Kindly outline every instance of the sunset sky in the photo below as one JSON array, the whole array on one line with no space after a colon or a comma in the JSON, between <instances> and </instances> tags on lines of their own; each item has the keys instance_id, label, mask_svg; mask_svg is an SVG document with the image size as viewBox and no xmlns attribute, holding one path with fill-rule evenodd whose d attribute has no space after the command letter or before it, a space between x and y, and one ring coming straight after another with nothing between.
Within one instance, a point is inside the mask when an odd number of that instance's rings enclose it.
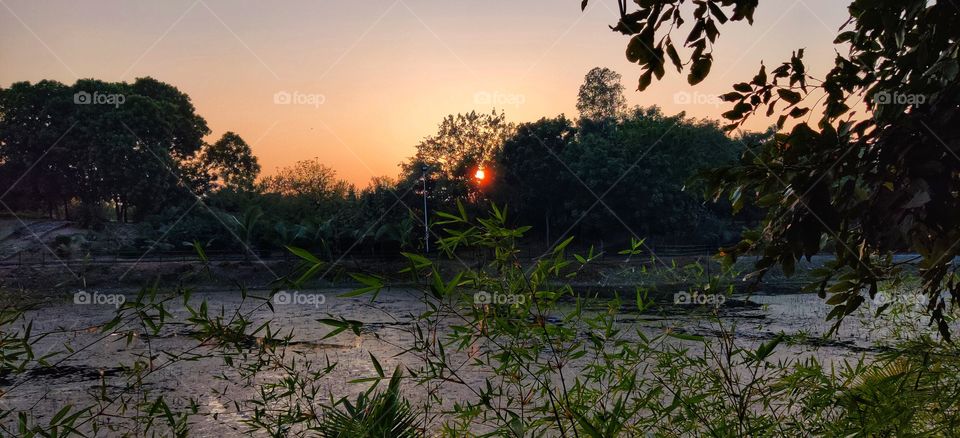
<instances>
[{"instance_id":1,"label":"sunset sky","mask_svg":"<svg viewBox=\"0 0 960 438\"><path fill-rule=\"evenodd\" d=\"M580 11L580 0L453 0L294 1L268 2L253 0L73 1L0 0L0 87L19 81L56 80L70 84L80 77L123 82L147 75L171 84L190 95L198 111L209 122L213 139L232 129L251 144L267 175L298 160L317 157L351 182L364 186L375 175L397 176L399 162L412 155L418 140L433 133L445 114L503 108L511 121L522 122L563 113L576 118L576 93L585 73L594 66L607 66L623 74L629 104L660 105L668 115L685 110L690 116L718 118L722 110L712 97L729 91L732 83L751 79L763 59L770 66L789 59L791 50L804 47L812 75L822 77L835 57L832 40L847 16L844 2L833 0L761 0L753 27L744 22L723 25L712 72L705 82L692 89L675 70L642 94L634 91L640 68L624 60L625 38L607 28L617 20L616 0L593 0L585 13ZM749 127L761 130L769 121L756 118Z\"/></svg>"}]
</instances>

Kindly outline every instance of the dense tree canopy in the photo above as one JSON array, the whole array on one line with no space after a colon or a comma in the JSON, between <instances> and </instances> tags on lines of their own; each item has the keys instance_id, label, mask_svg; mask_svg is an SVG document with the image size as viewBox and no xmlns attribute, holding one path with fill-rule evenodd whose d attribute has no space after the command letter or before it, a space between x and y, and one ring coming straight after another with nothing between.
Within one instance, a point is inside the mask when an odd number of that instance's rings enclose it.
<instances>
[{"instance_id":1,"label":"dense tree canopy","mask_svg":"<svg viewBox=\"0 0 960 438\"><path fill-rule=\"evenodd\" d=\"M238 135L232 132L226 132L218 141L211 145L205 145L200 155L199 160L203 173L209 176L212 184L216 187L234 190L253 190L255 182L261 170L260 166L249 145Z\"/></svg>"},{"instance_id":2,"label":"dense tree canopy","mask_svg":"<svg viewBox=\"0 0 960 438\"><path fill-rule=\"evenodd\" d=\"M688 119L682 114L670 117L663 115L657 107L635 108L618 123L615 130L582 134L560 154L566 168L555 177L567 180L564 204L568 221L578 221L580 235L604 235L613 239L618 233L638 238L654 235L679 240L711 242L722 239L717 230L705 227L712 213L705 208L697 193L686 190L687 183L697 172L719 164L733 162L741 149L740 144L726 137L716 124Z\"/></svg>"},{"instance_id":3,"label":"dense tree canopy","mask_svg":"<svg viewBox=\"0 0 960 438\"><path fill-rule=\"evenodd\" d=\"M688 119L682 114L668 118L655 108L624 110L619 75L609 69L595 68L588 75L581 91L583 116L576 123L562 115L516 126L508 122L503 112L457 114L444 117L435 133L416 145L416 155L404 163L399 179L379 178L361 191L343 180L318 157L296 163L257 180L261 168L249 145L237 134L229 131L212 143L203 142L209 131L187 96L172 87L148 78L129 84L83 80L72 86L46 81L35 84L19 83L0 93L0 176L13 188L4 201L15 210L49 209L63 215L79 209L88 221L103 220L102 210L113 207L117 220L143 222L145 247L172 248L190 246L194 240L212 248L239 250L293 245L325 253L423 246L423 200L427 199L427 213L454 209L458 200L472 210L486 209L488 201L509 205L517 223L534 226L544 243L575 234L586 240L605 240L612 244L650 235L672 240L716 242L730 226L726 211L705 206L687 186L690 176L711 165L732 162L740 148L712 123ZM487 177L480 181L474 176L481 168Z\"/></svg>"},{"instance_id":4,"label":"dense tree canopy","mask_svg":"<svg viewBox=\"0 0 960 438\"><path fill-rule=\"evenodd\" d=\"M960 285L953 259L960 254L960 123L960 65L958 49L960 11L954 2L918 0L853 0L849 6L850 18L835 40L839 51L832 68L823 79L809 75L801 48L769 73L764 65L753 79L733 85L734 90L723 97L733 105L723 116L732 122L727 129L735 129L756 112L779 114L778 127L793 126L747 151L741 165L720 170L711 174L716 196L728 194L735 206L751 203L768 209L762 228L745 235L742 243L726 253L731 259L738 254L760 250L763 256L758 266L760 276L776 264L791 272L797 259L830 247L835 248L836 261L820 272L819 291L836 306L830 317L843 317L877 294L880 281L896 277L900 264L893 261L891 253L905 250L918 253L930 309L943 334L948 336L943 290L948 290L954 299L960 298ZM665 52L679 71L684 68L669 36L683 25L682 0L640 1L637 11L627 11L626 2L621 2L621 19L615 30L632 36L626 56L643 67L639 89L649 86L652 76L663 77ZM694 22L684 44L691 49L689 83L696 84L709 73L712 57L705 49L719 38L718 25L730 20L751 19L758 0L736 1L705 0L693 10Z\"/></svg>"},{"instance_id":5,"label":"dense tree canopy","mask_svg":"<svg viewBox=\"0 0 960 438\"><path fill-rule=\"evenodd\" d=\"M319 159L297 161L293 166L280 169L274 175L266 177L261 184L263 193L275 193L287 196L296 196L308 198L315 202L320 203L326 200L345 196L347 192L353 189L349 183L337 178L336 171L320 162Z\"/></svg>"},{"instance_id":6,"label":"dense tree canopy","mask_svg":"<svg viewBox=\"0 0 960 438\"><path fill-rule=\"evenodd\" d=\"M544 231L549 241L551 221L556 221L558 216L565 217L564 207L569 198L569 190L562 183L567 172L561 158L565 151L575 140L576 129L571 121L562 116L550 119L544 118L536 122L519 125L515 134L505 142L498 164L500 180L497 186L497 198L504 204L518 206L517 212L522 220L529 224L544 225ZM550 186L551 190L543 190Z\"/></svg>"},{"instance_id":7,"label":"dense tree canopy","mask_svg":"<svg viewBox=\"0 0 960 438\"><path fill-rule=\"evenodd\" d=\"M465 114L449 115L440 123L437 133L426 138L416 146L417 154L402 166L406 180L413 180L421 177L422 166L427 166L429 170L430 188L430 197L443 206L452 207L455 200L479 195L480 187L474 183L473 178L477 169L493 165L505 142L516 128L507 121L504 112L485 114L473 111Z\"/></svg>"},{"instance_id":8,"label":"dense tree canopy","mask_svg":"<svg viewBox=\"0 0 960 438\"><path fill-rule=\"evenodd\" d=\"M131 206L138 219L156 211L174 196L178 196L181 177L180 162L191 158L202 146L202 138L209 132L205 121L196 114L188 96L171 86L149 78L141 78L132 83L109 83L93 80L80 80L70 87L50 80L34 84L20 82L0 92L0 153L3 158L0 177L9 186L9 201L14 209L33 208L69 214L71 202L79 202L83 220L90 220L97 216L101 202L109 202L115 207L118 219L127 220Z\"/></svg>"}]
</instances>

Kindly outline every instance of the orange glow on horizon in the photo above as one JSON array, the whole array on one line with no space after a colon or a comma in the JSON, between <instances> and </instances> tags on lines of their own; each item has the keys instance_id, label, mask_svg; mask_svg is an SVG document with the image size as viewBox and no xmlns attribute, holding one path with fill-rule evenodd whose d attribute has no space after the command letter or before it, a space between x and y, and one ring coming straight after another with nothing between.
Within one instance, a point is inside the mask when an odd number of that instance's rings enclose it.
<instances>
[{"instance_id":1,"label":"orange glow on horizon","mask_svg":"<svg viewBox=\"0 0 960 438\"><path fill-rule=\"evenodd\" d=\"M127 82L146 75L172 85L187 95L212 132L205 140L214 143L224 132L234 131L249 143L262 169L262 176L274 175L298 161L316 158L337 171L337 176L364 188L374 176L398 177L400 164L415 154L417 143L436 133L438 123L449 114L505 110L509 122L527 122L563 114L575 120L577 92L587 71L601 65L621 73L628 105L659 105L668 116L684 111L687 117L719 119L728 108L717 96L729 92L732 84L754 77L764 59L771 66L802 44L812 76L823 75L834 65L836 29L848 19L846 3L833 0L804 0L803 7L782 8L774 2L760 4L753 27L742 23L723 26L711 75L695 88L688 85L685 74L669 74L642 93L634 91L641 71L623 55L629 40L607 28L621 19L617 10L598 0L582 11L578 3L510 2L508 7L494 7L486 2L329 2L291 1L279 7L268 2L244 2L242 7L227 0L208 0L199 8L194 1L134 2L103 0L77 8L67 0L6 2L0 10L0 88L21 81L57 80L70 85L80 78ZM474 183L492 184L498 180L495 167L473 170ZM757 116L745 128L762 131L777 120Z\"/></svg>"}]
</instances>

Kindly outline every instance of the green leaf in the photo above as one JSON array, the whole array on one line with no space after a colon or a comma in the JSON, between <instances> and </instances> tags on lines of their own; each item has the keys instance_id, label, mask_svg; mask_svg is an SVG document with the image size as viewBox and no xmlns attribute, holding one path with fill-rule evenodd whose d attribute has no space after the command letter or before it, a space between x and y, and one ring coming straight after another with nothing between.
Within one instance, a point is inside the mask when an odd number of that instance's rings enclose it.
<instances>
[{"instance_id":1,"label":"green leaf","mask_svg":"<svg viewBox=\"0 0 960 438\"><path fill-rule=\"evenodd\" d=\"M462 218L452 214L442 211L438 211L434 214L438 217L446 219L449 219L449 221L441 222L439 223L444 224L459 222L463 222Z\"/></svg>"},{"instance_id":2,"label":"green leaf","mask_svg":"<svg viewBox=\"0 0 960 438\"><path fill-rule=\"evenodd\" d=\"M415 268L420 269L427 267L432 265L432 261L423 256L419 254L412 253L406 252L400 252L406 258L413 264Z\"/></svg>"},{"instance_id":3,"label":"green leaf","mask_svg":"<svg viewBox=\"0 0 960 438\"><path fill-rule=\"evenodd\" d=\"M757 360L764 360L774 351L775 347L781 343L783 339L783 335L779 333L774 339L767 343L762 343L756 351L755 356Z\"/></svg>"},{"instance_id":4,"label":"green leaf","mask_svg":"<svg viewBox=\"0 0 960 438\"><path fill-rule=\"evenodd\" d=\"M691 68L688 77L688 81L689 85L696 85L703 81L708 75L712 66L712 60L708 55L695 60Z\"/></svg>"},{"instance_id":5,"label":"green leaf","mask_svg":"<svg viewBox=\"0 0 960 438\"><path fill-rule=\"evenodd\" d=\"M571 410L577 420L578 423L585 432L592 438L605 438L603 434L581 414L575 410Z\"/></svg>"},{"instance_id":6,"label":"green leaf","mask_svg":"<svg viewBox=\"0 0 960 438\"><path fill-rule=\"evenodd\" d=\"M68 404L61 409L50 419L49 424L52 426L56 424L72 409L72 405Z\"/></svg>"},{"instance_id":7,"label":"green leaf","mask_svg":"<svg viewBox=\"0 0 960 438\"><path fill-rule=\"evenodd\" d=\"M841 293L833 295L826 302L827 305L837 305L846 302L848 297L846 294Z\"/></svg>"},{"instance_id":8,"label":"green leaf","mask_svg":"<svg viewBox=\"0 0 960 438\"><path fill-rule=\"evenodd\" d=\"M682 66L683 64L681 60L677 51L672 43L668 40L666 47L666 52L669 57L679 73L682 72Z\"/></svg>"},{"instance_id":9,"label":"green leaf","mask_svg":"<svg viewBox=\"0 0 960 438\"><path fill-rule=\"evenodd\" d=\"M363 383L370 382L379 382L383 379L379 378L369 377L371 378L362 378L350 380L346 383L353 384Z\"/></svg>"},{"instance_id":10,"label":"green leaf","mask_svg":"<svg viewBox=\"0 0 960 438\"><path fill-rule=\"evenodd\" d=\"M776 90L781 99L791 104L795 104L799 102L802 98L801 94L788 89L780 89Z\"/></svg>"},{"instance_id":11,"label":"green leaf","mask_svg":"<svg viewBox=\"0 0 960 438\"><path fill-rule=\"evenodd\" d=\"M713 1L708 1L707 3L710 9L712 15L722 24L726 23L728 21L728 17L724 13Z\"/></svg>"},{"instance_id":12,"label":"green leaf","mask_svg":"<svg viewBox=\"0 0 960 438\"><path fill-rule=\"evenodd\" d=\"M834 44L841 44L848 41L852 40L856 35L856 31L847 31L839 34L834 40Z\"/></svg>"},{"instance_id":13,"label":"green leaf","mask_svg":"<svg viewBox=\"0 0 960 438\"><path fill-rule=\"evenodd\" d=\"M553 251L553 254L557 254L561 252L574 240L574 236L570 236L562 242L560 244L556 245Z\"/></svg>"},{"instance_id":14,"label":"green leaf","mask_svg":"<svg viewBox=\"0 0 960 438\"><path fill-rule=\"evenodd\" d=\"M205 251L199 242L200 241L194 240L193 245L195 251L198 255L198 256L203 263L207 263L209 261L205 253Z\"/></svg>"},{"instance_id":15,"label":"green leaf","mask_svg":"<svg viewBox=\"0 0 960 438\"><path fill-rule=\"evenodd\" d=\"M361 321L343 319L339 320L328 318L322 318L317 320L319 322L325 325L336 327L334 331L323 337L322 339L327 339L348 329L350 329L354 334L359 335L363 324Z\"/></svg>"},{"instance_id":16,"label":"green leaf","mask_svg":"<svg viewBox=\"0 0 960 438\"><path fill-rule=\"evenodd\" d=\"M385 374L382 367L380 363L372 353L368 352L368 354L369 354L376 371L380 378L384 378Z\"/></svg>"},{"instance_id":17,"label":"green leaf","mask_svg":"<svg viewBox=\"0 0 960 438\"><path fill-rule=\"evenodd\" d=\"M641 75L638 84L637 90L641 92L648 88L652 81L652 71L647 71Z\"/></svg>"},{"instance_id":18,"label":"green leaf","mask_svg":"<svg viewBox=\"0 0 960 438\"><path fill-rule=\"evenodd\" d=\"M628 44L626 51L626 57L629 62L644 65L652 61L653 55L653 51L650 45L654 42L648 38L649 34L639 34L632 37Z\"/></svg>"},{"instance_id":19,"label":"green leaf","mask_svg":"<svg viewBox=\"0 0 960 438\"><path fill-rule=\"evenodd\" d=\"M796 107L791 110L790 115L790 116L794 118L798 118L802 117L807 114L810 110L809 108L802 108Z\"/></svg>"},{"instance_id":20,"label":"green leaf","mask_svg":"<svg viewBox=\"0 0 960 438\"><path fill-rule=\"evenodd\" d=\"M369 275L357 273L351 273L350 276L364 286L360 288L338 295L341 297L351 297L363 295L372 292L379 292L384 286L382 279Z\"/></svg>"},{"instance_id":21,"label":"green leaf","mask_svg":"<svg viewBox=\"0 0 960 438\"><path fill-rule=\"evenodd\" d=\"M286 246L287 250L299 257L309 262L316 264L322 264L323 262L308 251L304 249L296 247L290 246Z\"/></svg>"}]
</instances>

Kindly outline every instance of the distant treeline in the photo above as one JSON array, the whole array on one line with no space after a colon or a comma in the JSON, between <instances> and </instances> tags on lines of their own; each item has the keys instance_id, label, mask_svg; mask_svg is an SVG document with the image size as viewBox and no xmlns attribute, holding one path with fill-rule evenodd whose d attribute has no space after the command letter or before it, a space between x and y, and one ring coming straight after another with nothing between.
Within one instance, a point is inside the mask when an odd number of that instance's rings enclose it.
<instances>
[{"instance_id":1,"label":"distant treeline","mask_svg":"<svg viewBox=\"0 0 960 438\"><path fill-rule=\"evenodd\" d=\"M714 122L688 119L684 114L666 116L656 107L626 109L618 74L600 68L590 71L579 93L579 120L559 116L517 125L507 122L503 112L456 114L443 119L437 132L416 145L416 154L402 164L398 178L378 177L362 190L338 178L320 159L302 161L262 179L256 158L243 138L229 131L211 145L202 140L211 133L205 120L197 114L188 96L172 86L147 77L125 84L82 79L71 86L52 81L16 83L0 92L0 186L5 187L1 202L9 211L69 219L97 229L112 222L135 222L143 227L136 246L177 247L196 240L211 248L279 248L287 244L338 254L357 246L370 250L421 247L424 194L429 212L456 209L458 200L469 210L486 209L490 202L509 206L512 223L534 226L532 234L547 243L571 234L593 240L651 236L675 242L711 242L735 239L745 222L757 216L748 210L734 221L727 203L704 200L695 177L702 170L737 161L747 142L761 140L762 134L730 139Z\"/></svg>"}]
</instances>

